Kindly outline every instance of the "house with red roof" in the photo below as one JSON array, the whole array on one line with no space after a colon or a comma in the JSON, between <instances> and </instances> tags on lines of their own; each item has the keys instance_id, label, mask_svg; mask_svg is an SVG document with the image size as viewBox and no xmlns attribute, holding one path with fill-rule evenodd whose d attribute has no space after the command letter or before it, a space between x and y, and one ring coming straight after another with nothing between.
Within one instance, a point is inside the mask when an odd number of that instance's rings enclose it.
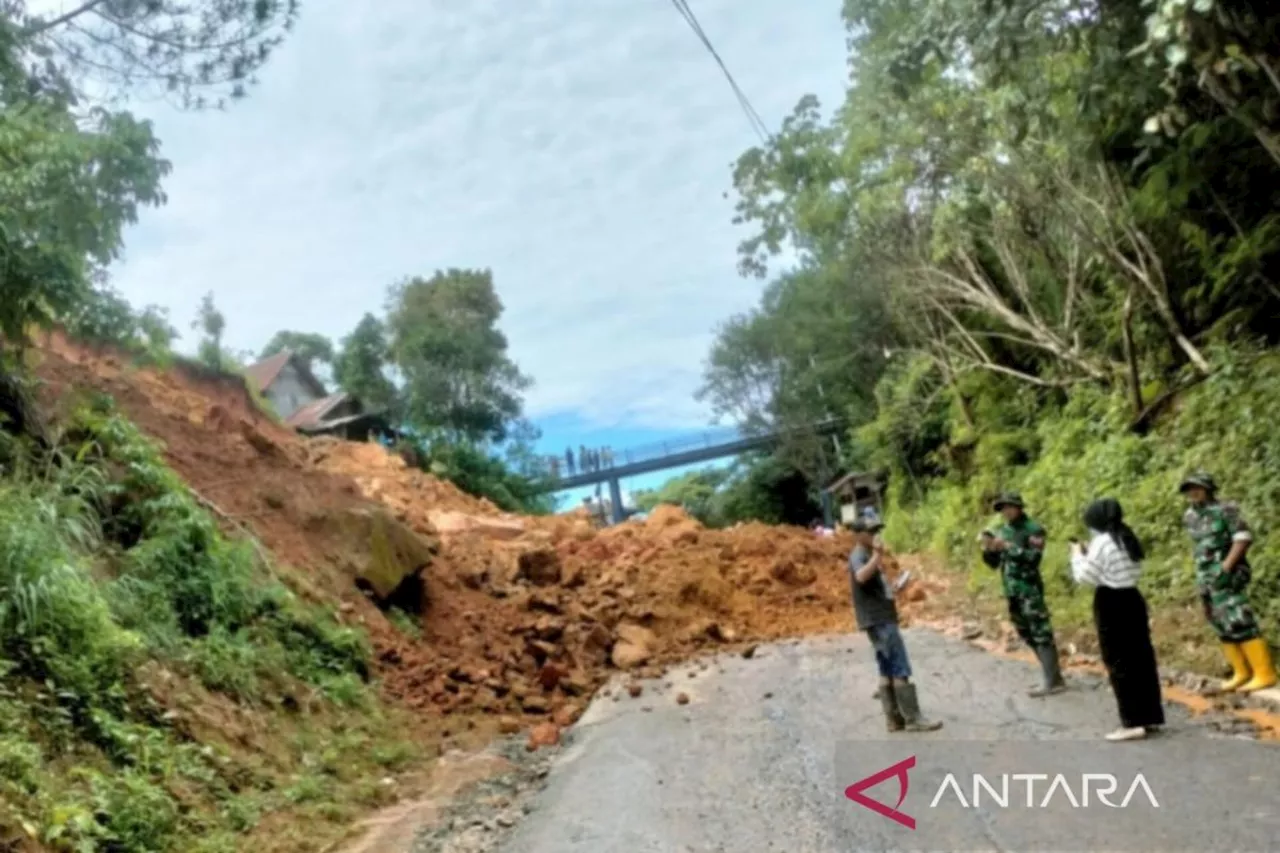
<instances>
[{"instance_id":1,"label":"house with red roof","mask_svg":"<svg viewBox=\"0 0 1280 853\"><path fill-rule=\"evenodd\" d=\"M308 435L330 434L353 440L366 440L370 433L390 433L389 425L379 412L365 412L359 400L344 392L330 393L309 367L308 363L291 351L285 350L246 368L243 374L288 426Z\"/></svg>"}]
</instances>

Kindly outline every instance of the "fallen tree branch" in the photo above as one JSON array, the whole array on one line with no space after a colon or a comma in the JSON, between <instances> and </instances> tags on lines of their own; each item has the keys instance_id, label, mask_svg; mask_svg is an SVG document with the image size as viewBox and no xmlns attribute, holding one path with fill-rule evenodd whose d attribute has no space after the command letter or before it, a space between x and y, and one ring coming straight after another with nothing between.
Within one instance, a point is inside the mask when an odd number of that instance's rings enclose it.
<instances>
[{"instance_id":1,"label":"fallen tree branch","mask_svg":"<svg viewBox=\"0 0 1280 853\"><path fill-rule=\"evenodd\" d=\"M199 505L233 527L251 544L263 566L274 579L283 583L269 552L255 534L244 523L221 508L211 500L205 497L188 484L187 491Z\"/></svg>"}]
</instances>

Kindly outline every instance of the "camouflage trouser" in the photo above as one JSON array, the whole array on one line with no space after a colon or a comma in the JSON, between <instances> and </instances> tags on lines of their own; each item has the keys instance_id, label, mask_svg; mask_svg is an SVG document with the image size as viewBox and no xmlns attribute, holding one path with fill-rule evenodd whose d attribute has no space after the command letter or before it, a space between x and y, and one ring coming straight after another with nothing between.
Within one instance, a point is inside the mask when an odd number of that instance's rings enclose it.
<instances>
[{"instance_id":1,"label":"camouflage trouser","mask_svg":"<svg viewBox=\"0 0 1280 853\"><path fill-rule=\"evenodd\" d=\"M1052 645L1054 641L1050 614L1044 595L1043 587L1038 578L1034 581L1015 578L1006 578L1004 588L1011 620L1020 638L1032 648Z\"/></svg>"},{"instance_id":2,"label":"camouflage trouser","mask_svg":"<svg viewBox=\"0 0 1280 853\"><path fill-rule=\"evenodd\" d=\"M1198 568L1197 578L1201 599L1206 618L1219 639L1225 643L1242 643L1260 637L1260 628L1255 614L1249 603L1247 589L1250 573L1247 567L1238 567L1230 572L1224 571L1218 562Z\"/></svg>"}]
</instances>

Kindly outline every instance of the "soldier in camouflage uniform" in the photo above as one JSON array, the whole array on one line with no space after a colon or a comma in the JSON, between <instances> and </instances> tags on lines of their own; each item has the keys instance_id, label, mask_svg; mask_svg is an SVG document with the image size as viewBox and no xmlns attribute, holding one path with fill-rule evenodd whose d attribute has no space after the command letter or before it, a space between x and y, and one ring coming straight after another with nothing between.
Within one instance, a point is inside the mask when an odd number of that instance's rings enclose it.
<instances>
[{"instance_id":1,"label":"soldier in camouflage uniform","mask_svg":"<svg viewBox=\"0 0 1280 853\"><path fill-rule=\"evenodd\" d=\"M1044 678L1044 685L1030 689L1029 696L1040 697L1062 692L1066 686L1061 671L1040 569L1046 537L1044 528L1025 514L1023 500L1016 491L1001 494L994 504L994 509L1002 513L1006 522L994 533L984 530L980 538L985 564L1001 570L1003 591L1008 603L1010 618L1021 639L1034 650L1040 663Z\"/></svg>"},{"instance_id":2,"label":"soldier in camouflage uniform","mask_svg":"<svg viewBox=\"0 0 1280 853\"><path fill-rule=\"evenodd\" d=\"M1272 686L1278 681L1266 639L1262 636L1256 616L1249 603L1247 590L1252 573L1246 555L1252 543L1252 534L1237 505L1217 501L1217 486L1212 476L1204 472L1195 472L1184 478L1179 487L1190 503L1183 522L1193 542L1196 582L1206 617L1220 641L1234 675L1220 686L1223 691L1250 692Z\"/></svg>"}]
</instances>

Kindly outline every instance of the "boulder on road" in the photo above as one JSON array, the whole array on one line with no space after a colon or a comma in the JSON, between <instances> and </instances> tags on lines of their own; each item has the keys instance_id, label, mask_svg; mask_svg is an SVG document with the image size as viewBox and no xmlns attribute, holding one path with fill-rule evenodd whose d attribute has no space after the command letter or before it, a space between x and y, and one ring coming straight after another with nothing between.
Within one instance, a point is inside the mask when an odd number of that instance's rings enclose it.
<instances>
[{"instance_id":1,"label":"boulder on road","mask_svg":"<svg viewBox=\"0 0 1280 853\"><path fill-rule=\"evenodd\" d=\"M528 751L535 751L540 748L558 745L560 741L560 729L556 724L548 722L534 727L529 734L527 746Z\"/></svg>"},{"instance_id":2,"label":"boulder on road","mask_svg":"<svg viewBox=\"0 0 1280 853\"><path fill-rule=\"evenodd\" d=\"M653 632L642 626L631 624L623 624L617 627L617 638L611 653L611 660L616 667L626 670L643 664L652 658L657 639Z\"/></svg>"}]
</instances>

